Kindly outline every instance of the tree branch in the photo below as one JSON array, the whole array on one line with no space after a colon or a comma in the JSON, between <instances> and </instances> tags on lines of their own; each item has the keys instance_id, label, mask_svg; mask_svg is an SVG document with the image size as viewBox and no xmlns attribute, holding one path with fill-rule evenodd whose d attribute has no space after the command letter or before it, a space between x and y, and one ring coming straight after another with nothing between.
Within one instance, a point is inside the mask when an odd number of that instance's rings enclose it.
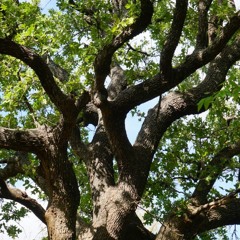
<instances>
[{"instance_id":1,"label":"tree branch","mask_svg":"<svg viewBox=\"0 0 240 240\"><path fill-rule=\"evenodd\" d=\"M89 102L83 109L83 110L79 115L77 119L77 124L83 123L84 126L91 124L95 126L99 125L98 124L98 110L96 106L91 102Z\"/></svg>"},{"instance_id":2,"label":"tree branch","mask_svg":"<svg viewBox=\"0 0 240 240\"><path fill-rule=\"evenodd\" d=\"M15 201L21 204L29 209L45 224L46 224L45 215L45 210L36 200L31 198L24 192L16 188L13 188L8 185L1 179L0 180L0 198L3 198Z\"/></svg>"},{"instance_id":3,"label":"tree branch","mask_svg":"<svg viewBox=\"0 0 240 240\"><path fill-rule=\"evenodd\" d=\"M170 82L165 80L162 75L158 74L142 83L130 87L121 92L111 103L111 108L116 108L126 113L136 106L141 104L154 98L166 92L180 83L191 73L197 69L196 64L203 64L208 57L215 58L210 54L214 53L211 51L216 49L211 50L211 46L204 50L200 50L192 54L191 57L193 61L188 60L180 67L175 69L172 76L175 80ZM220 51L214 52L219 54L214 61L217 61L217 59L221 59L222 62L224 62L223 68L224 69L219 68L219 72L222 76L223 69L227 73L228 69L235 63L235 61L239 58L240 36L237 36L230 46L226 46L224 51L222 48L222 53L218 53ZM207 81L203 81L194 91L196 92L193 94L197 94L197 91L201 92L205 86L205 92L212 92L214 82L210 76ZM219 82L216 77L216 82L215 91L218 91L220 86ZM202 57L201 52L208 53ZM221 82L222 82L226 79L222 79ZM235 22L233 25L236 27ZM240 19L240 13L239 15L239 21ZM220 62L216 63L220 65ZM215 69L212 74L217 74L214 73Z\"/></svg>"},{"instance_id":4,"label":"tree branch","mask_svg":"<svg viewBox=\"0 0 240 240\"><path fill-rule=\"evenodd\" d=\"M144 183L144 175L145 177L145 182L149 170L152 158L156 151L159 142L166 129L176 120L183 116L199 113L197 105L201 99L212 94L221 89L221 84L225 81L227 72L231 65L240 59L240 37L235 43L230 46L226 47L222 53L210 64L208 72L203 82L199 84L196 88L190 89L187 93L171 92L162 99L161 108L158 115L158 103L154 108L149 110L147 117L146 117L137 137L136 141L134 144L134 151L137 156L138 164L142 170L138 177L138 181ZM137 154L141 152L141 155Z\"/></svg>"},{"instance_id":5,"label":"tree branch","mask_svg":"<svg viewBox=\"0 0 240 240\"><path fill-rule=\"evenodd\" d=\"M74 104L74 100L63 93L57 85L54 79L51 71L48 66L42 58L34 52L28 48L24 46L18 44L10 40L0 38L0 53L3 54L9 55L21 60L34 70L38 77L44 89L48 95L51 100L63 115L68 116L70 110L75 111Z\"/></svg>"},{"instance_id":6,"label":"tree branch","mask_svg":"<svg viewBox=\"0 0 240 240\"><path fill-rule=\"evenodd\" d=\"M229 21L223 28L221 32L212 43L211 45L204 49L203 50L199 49L195 49L191 55L187 56L185 62L178 67L174 69L174 76L183 80L198 69L214 59L225 47L228 42L233 36L240 28L240 10L236 15L232 17Z\"/></svg>"},{"instance_id":7,"label":"tree branch","mask_svg":"<svg viewBox=\"0 0 240 240\"><path fill-rule=\"evenodd\" d=\"M69 78L69 73L64 69L53 61L50 57L47 52L46 52L42 57L44 61L45 61L52 73L54 77L58 78L61 82L67 82Z\"/></svg>"},{"instance_id":8,"label":"tree branch","mask_svg":"<svg viewBox=\"0 0 240 240\"><path fill-rule=\"evenodd\" d=\"M161 53L160 62L160 70L166 80L169 79L170 73L171 75L172 65L172 59L175 51L178 45L182 31L187 12L188 2L188 0L177 0L172 23L170 31L167 37L166 43L164 45Z\"/></svg>"},{"instance_id":9,"label":"tree branch","mask_svg":"<svg viewBox=\"0 0 240 240\"><path fill-rule=\"evenodd\" d=\"M73 150L76 155L77 156L78 156L80 160L82 160L86 163L89 159L90 158L90 154L88 149L86 145L82 142L80 130L78 126L76 126L73 129L70 139L69 138L70 144Z\"/></svg>"},{"instance_id":10,"label":"tree branch","mask_svg":"<svg viewBox=\"0 0 240 240\"><path fill-rule=\"evenodd\" d=\"M135 52L139 53L146 56L150 57L150 53L149 55L147 52L136 49L135 48L130 45L132 44L127 43L127 45L129 48L129 50L131 50Z\"/></svg>"},{"instance_id":11,"label":"tree branch","mask_svg":"<svg viewBox=\"0 0 240 240\"><path fill-rule=\"evenodd\" d=\"M43 149L43 144L40 137L42 133L40 128L36 129L23 130L17 129L12 129L1 127L0 128L0 148L16 150L17 151L34 152L34 153L38 152Z\"/></svg>"},{"instance_id":12,"label":"tree branch","mask_svg":"<svg viewBox=\"0 0 240 240\"><path fill-rule=\"evenodd\" d=\"M234 192L236 193L232 193L222 198L198 207L199 208L189 208L190 212L189 219L194 227L193 229L192 227L193 235L195 235L220 227L228 225L240 224L240 212L235 210L240 208L240 199L236 197L236 196L239 191Z\"/></svg>"},{"instance_id":13,"label":"tree branch","mask_svg":"<svg viewBox=\"0 0 240 240\"><path fill-rule=\"evenodd\" d=\"M209 8L212 3L212 0L200 0L198 3L198 16L199 14L198 21L198 31L196 45L196 49L202 49L208 46L208 38L207 34L208 28L208 12Z\"/></svg>"},{"instance_id":14,"label":"tree branch","mask_svg":"<svg viewBox=\"0 0 240 240\"><path fill-rule=\"evenodd\" d=\"M108 93L108 96L109 100L113 100L118 94L124 90L127 86L126 75L125 77L124 71L118 64L114 64L116 65L112 67L110 72L110 76L111 80L109 84L107 89Z\"/></svg>"},{"instance_id":15,"label":"tree branch","mask_svg":"<svg viewBox=\"0 0 240 240\"><path fill-rule=\"evenodd\" d=\"M96 132L92 141L89 146L91 157L87 163L88 173L89 173L91 186L93 190L93 201L98 202L101 193L104 193L107 187L115 185L113 165L113 154L107 134L102 121L100 118L100 122L98 125Z\"/></svg>"}]
</instances>

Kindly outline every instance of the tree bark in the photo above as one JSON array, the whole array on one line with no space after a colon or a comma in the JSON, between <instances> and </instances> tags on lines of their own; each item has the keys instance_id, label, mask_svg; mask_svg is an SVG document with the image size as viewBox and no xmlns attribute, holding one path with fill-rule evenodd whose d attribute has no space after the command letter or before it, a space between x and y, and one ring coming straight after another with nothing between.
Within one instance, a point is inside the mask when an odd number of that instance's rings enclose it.
<instances>
[{"instance_id":1,"label":"tree bark","mask_svg":"<svg viewBox=\"0 0 240 240\"><path fill-rule=\"evenodd\" d=\"M45 169L44 174L47 184L49 187L49 201L45 216L48 229L49 239L54 240L72 240L76 238L75 226L76 224L76 215L80 197L77 182L71 164L68 160L66 154L60 154L56 152L56 149L54 149L51 155L47 158L42 161L42 169Z\"/></svg>"}]
</instances>

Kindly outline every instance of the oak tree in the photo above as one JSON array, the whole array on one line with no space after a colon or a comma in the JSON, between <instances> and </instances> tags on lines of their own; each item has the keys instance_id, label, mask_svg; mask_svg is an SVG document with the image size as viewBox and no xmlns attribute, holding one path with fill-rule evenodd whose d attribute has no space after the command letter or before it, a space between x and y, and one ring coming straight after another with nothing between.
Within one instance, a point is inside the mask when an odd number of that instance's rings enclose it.
<instances>
[{"instance_id":1,"label":"oak tree","mask_svg":"<svg viewBox=\"0 0 240 240\"><path fill-rule=\"evenodd\" d=\"M96 0L59 0L53 9L46 11L46 6L41 8L38 1L2 0L0 4L0 83L0 125L0 166L1 230L6 229L11 236L15 236L19 229L8 224L9 220L19 221L30 210L47 226L49 240L86 239L102 240L115 239L131 240L170 239L214 239L214 235L225 236L229 233L224 226L240 224L239 174L240 132L239 110L240 72L239 68L240 52L240 14L233 1L227 0L127 0L118 1ZM127 116L138 119L141 124L134 141L130 141L125 122ZM144 227L155 219L161 226L157 234L152 233ZM138 207L145 209L144 220L140 220L136 212ZM37 200L44 199L48 204L45 209ZM26 191L18 189L20 183L25 187ZM17 208L16 203L21 204L25 208ZM143 109L139 105L147 103Z\"/></svg>"}]
</instances>

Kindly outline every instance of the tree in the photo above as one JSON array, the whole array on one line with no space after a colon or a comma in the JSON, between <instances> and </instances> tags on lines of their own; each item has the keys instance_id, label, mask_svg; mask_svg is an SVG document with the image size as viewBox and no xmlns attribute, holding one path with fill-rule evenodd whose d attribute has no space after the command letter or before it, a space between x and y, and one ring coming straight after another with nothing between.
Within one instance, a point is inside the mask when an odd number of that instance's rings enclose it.
<instances>
[{"instance_id":1,"label":"tree","mask_svg":"<svg viewBox=\"0 0 240 240\"><path fill-rule=\"evenodd\" d=\"M90 0L86 1L62 0L57 1L58 9L53 9L46 13L38 7L39 2L34 0L30 3L16 0L2 0L0 5L1 107L0 147L1 151L0 196L3 200L1 217L3 221L0 226L14 236L17 232L16 227L8 225L7 220L17 220L26 214L26 209L30 210L47 226L49 238L54 240L81 239L129 239L133 240L168 239L213 239L215 233L226 237L226 226L240 223L239 179L238 175L240 146L239 136L239 104L240 15L232 1L194 0L159 1L143 0L116 1ZM130 143L124 121L129 112L143 122L134 143ZM136 213L137 206L148 209L144 218L148 224L156 217L161 223L160 231L155 235L146 229ZM146 112L141 112L138 106L158 97L157 103ZM45 199L48 203L46 210L30 195L29 191L37 197ZM94 125L93 138L89 137L88 125ZM20 180L26 188L26 193L16 187ZM17 208L14 203L19 203L26 208ZM205 115L199 114L207 110Z\"/></svg>"}]
</instances>

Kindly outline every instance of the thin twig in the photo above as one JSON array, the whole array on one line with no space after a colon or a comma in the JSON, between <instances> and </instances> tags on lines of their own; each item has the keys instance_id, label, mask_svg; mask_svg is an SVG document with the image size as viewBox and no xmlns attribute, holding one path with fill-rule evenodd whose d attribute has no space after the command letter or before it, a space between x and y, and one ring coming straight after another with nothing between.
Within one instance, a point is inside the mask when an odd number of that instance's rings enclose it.
<instances>
[{"instance_id":1,"label":"thin twig","mask_svg":"<svg viewBox=\"0 0 240 240\"><path fill-rule=\"evenodd\" d=\"M40 125L35 116L35 113L25 94L23 94L23 98L24 102L29 110L29 112L30 112L34 122L34 125L37 127L41 126ZM20 67L17 73L18 79L20 81L21 81L20 70L21 72L21 67Z\"/></svg>"},{"instance_id":2,"label":"thin twig","mask_svg":"<svg viewBox=\"0 0 240 240\"><path fill-rule=\"evenodd\" d=\"M127 46L128 46L130 50L140 53L147 56L149 56L151 55L143 51L139 50L138 50L134 48L128 43L127 42Z\"/></svg>"}]
</instances>

